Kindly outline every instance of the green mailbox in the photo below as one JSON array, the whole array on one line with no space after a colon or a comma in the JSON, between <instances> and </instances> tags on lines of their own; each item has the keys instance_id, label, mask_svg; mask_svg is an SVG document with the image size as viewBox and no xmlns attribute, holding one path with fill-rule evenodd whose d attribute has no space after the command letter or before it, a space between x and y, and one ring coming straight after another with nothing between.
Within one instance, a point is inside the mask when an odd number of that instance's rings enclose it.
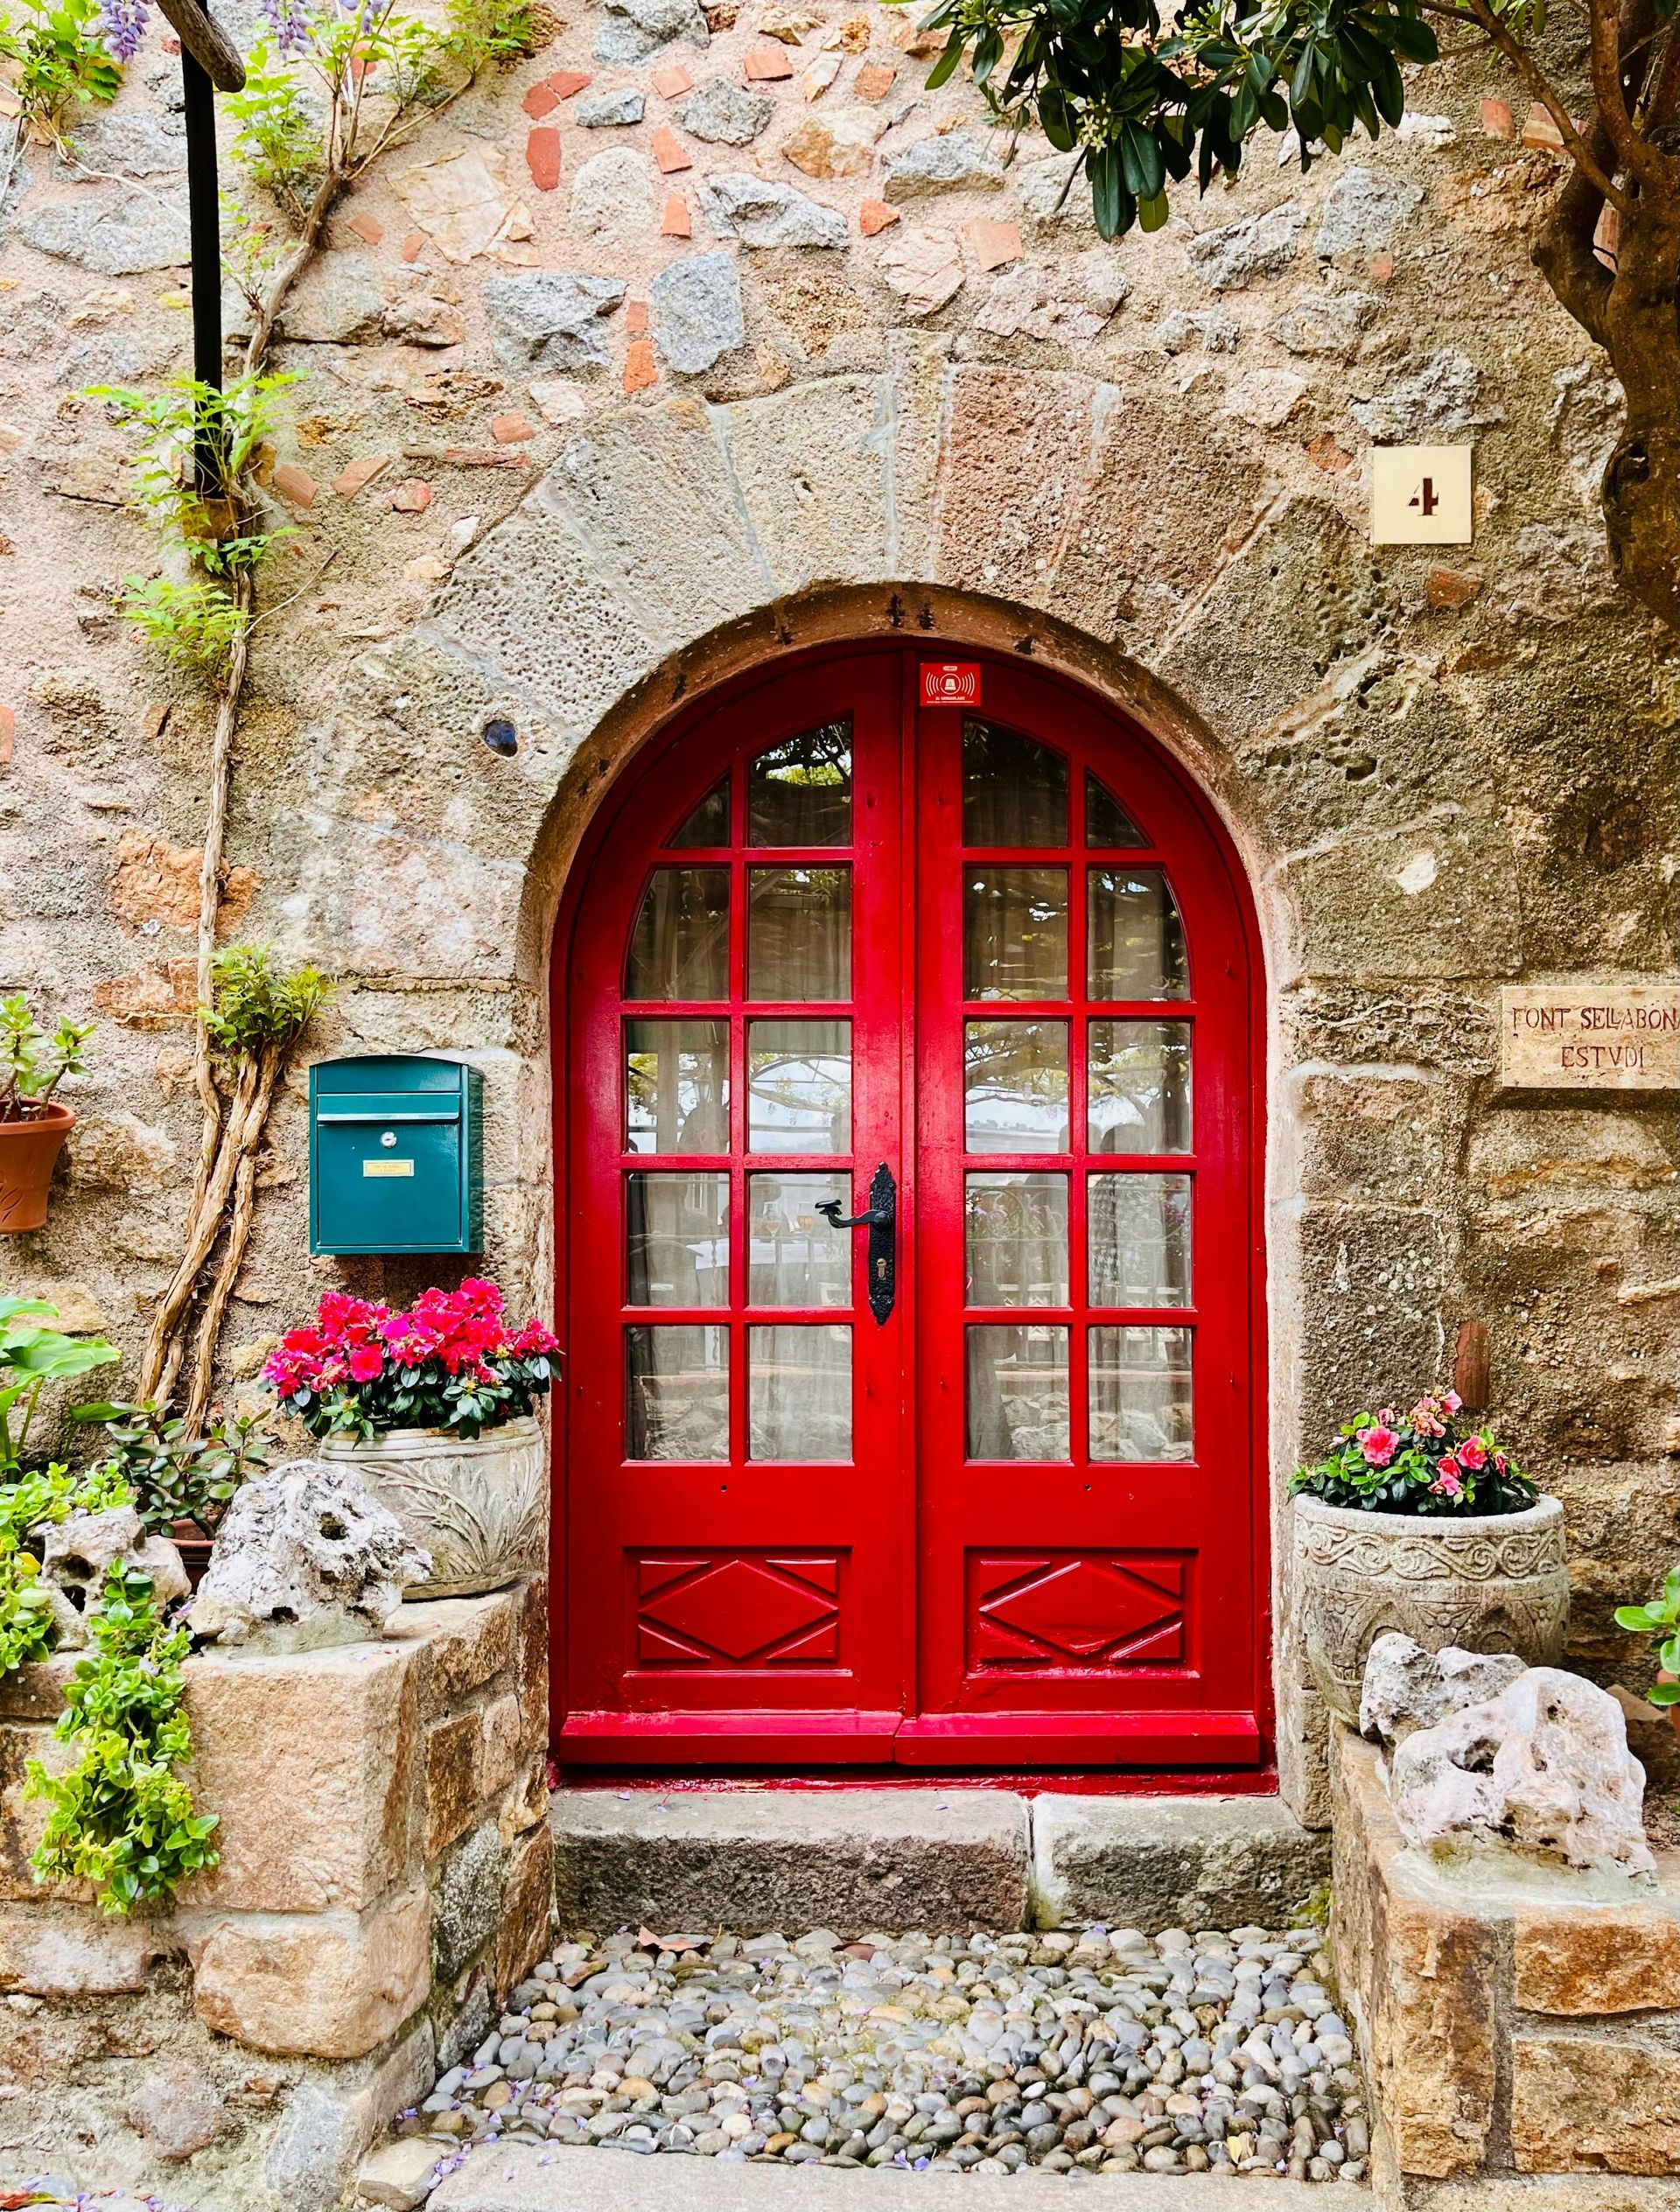
<instances>
[{"instance_id":1,"label":"green mailbox","mask_svg":"<svg viewBox=\"0 0 1680 2212\"><path fill-rule=\"evenodd\" d=\"M481 1250L481 1074L474 1068L442 1059L392 1055L360 1057L315 1063L309 1070L311 1217L312 1255L473 1253Z\"/></svg>"}]
</instances>

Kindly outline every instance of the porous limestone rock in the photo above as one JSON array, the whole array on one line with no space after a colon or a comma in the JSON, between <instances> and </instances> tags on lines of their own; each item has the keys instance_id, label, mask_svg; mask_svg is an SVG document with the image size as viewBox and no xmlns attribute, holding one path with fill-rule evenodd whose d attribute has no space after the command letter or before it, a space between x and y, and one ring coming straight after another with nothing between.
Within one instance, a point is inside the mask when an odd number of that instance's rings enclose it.
<instances>
[{"instance_id":1,"label":"porous limestone rock","mask_svg":"<svg viewBox=\"0 0 1680 2212\"><path fill-rule=\"evenodd\" d=\"M749 143L766 128L774 112L774 101L767 94L736 85L719 76L704 80L677 108L677 116L687 134L704 142L739 146Z\"/></svg>"},{"instance_id":2,"label":"porous limestone rock","mask_svg":"<svg viewBox=\"0 0 1680 2212\"><path fill-rule=\"evenodd\" d=\"M150 1575L159 1604L172 1604L188 1594L189 1582L175 1544L147 1530L134 1507L122 1507L97 1512L75 1512L44 1530L41 1582L52 1593L60 1648L81 1648L88 1642L87 1617L98 1608L108 1571L116 1564Z\"/></svg>"},{"instance_id":3,"label":"porous limestone rock","mask_svg":"<svg viewBox=\"0 0 1680 2212\"><path fill-rule=\"evenodd\" d=\"M605 0L606 14L597 32L593 48L595 60L609 66L634 66L646 60L662 46L676 39L704 48L710 41L705 17L695 0Z\"/></svg>"},{"instance_id":4,"label":"porous limestone rock","mask_svg":"<svg viewBox=\"0 0 1680 2212\"><path fill-rule=\"evenodd\" d=\"M955 131L916 140L887 162L883 193L886 200L894 202L944 192L1000 188L1004 181L1004 167L978 138L968 132Z\"/></svg>"},{"instance_id":5,"label":"porous limestone rock","mask_svg":"<svg viewBox=\"0 0 1680 2212\"><path fill-rule=\"evenodd\" d=\"M1205 232L1191 240L1186 252L1191 267L1215 290L1240 289L1257 277L1280 275L1298 251L1299 232L1306 220L1305 210L1295 201L1286 201L1256 216Z\"/></svg>"},{"instance_id":6,"label":"porous limestone rock","mask_svg":"<svg viewBox=\"0 0 1680 2212\"><path fill-rule=\"evenodd\" d=\"M605 318L623 299L626 286L618 279L550 271L536 271L493 278L483 287L485 308L496 335L497 357L505 366L552 370L604 368L611 358Z\"/></svg>"},{"instance_id":7,"label":"porous limestone rock","mask_svg":"<svg viewBox=\"0 0 1680 2212\"><path fill-rule=\"evenodd\" d=\"M1371 252L1390 246L1399 226L1423 201L1423 188L1410 179L1382 174L1368 167L1355 164L1339 176L1327 198L1316 241L1316 251L1322 260L1354 251Z\"/></svg>"},{"instance_id":8,"label":"porous limestone rock","mask_svg":"<svg viewBox=\"0 0 1680 2212\"><path fill-rule=\"evenodd\" d=\"M1530 1668L1499 1696L1453 1712L1433 1726L1418 1729L1397 1746L1390 1765L1390 1788L1396 1818L1410 1844L1445 1852L1503 1847L1534 1860L1561 1862L1592 1872L1649 1880L1656 1867L1642 1824L1644 1771L1629 1753L1620 1707L1606 1691L1560 1669Z\"/></svg>"},{"instance_id":9,"label":"porous limestone rock","mask_svg":"<svg viewBox=\"0 0 1680 2212\"><path fill-rule=\"evenodd\" d=\"M702 202L715 228L752 247L806 246L844 248L850 243L845 217L839 210L822 205L788 186L742 172L714 176L698 186Z\"/></svg>"},{"instance_id":10,"label":"porous limestone rock","mask_svg":"<svg viewBox=\"0 0 1680 2212\"><path fill-rule=\"evenodd\" d=\"M691 255L669 265L653 278L648 293L652 333L662 355L673 370L694 375L710 368L723 354L744 344L746 332L740 284L735 260L725 252Z\"/></svg>"},{"instance_id":11,"label":"porous limestone rock","mask_svg":"<svg viewBox=\"0 0 1680 2212\"><path fill-rule=\"evenodd\" d=\"M284 1463L237 1493L220 1523L210 1564L189 1618L197 1634L256 1652L297 1652L377 1637L398 1606L404 1589L430 1573L430 1558L409 1542L396 1517L373 1497L358 1473L349 1466L299 1460Z\"/></svg>"},{"instance_id":12,"label":"porous limestone rock","mask_svg":"<svg viewBox=\"0 0 1680 2212\"><path fill-rule=\"evenodd\" d=\"M107 188L80 188L74 199L28 208L18 220L18 233L35 249L102 275L134 274L184 264L189 258L190 248L185 209L139 187L116 186Z\"/></svg>"},{"instance_id":13,"label":"porous limestone rock","mask_svg":"<svg viewBox=\"0 0 1680 2212\"><path fill-rule=\"evenodd\" d=\"M1367 1658L1359 1716L1361 1734L1391 1747L1418 1730L1431 1728L1466 1706L1497 1698L1527 1670L1525 1661L1517 1654L1480 1654L1450 1646L1434 1654L1402 1631L1388 1631L1375 1639Z\"/></svg>"},{"instance_id":14,"label":"porous limestone rock","mask_svg":"<svg viewBox=\"0 0 1680 2212\"><path fill-rule=\"evenodd\" d=\"M1502 410L1480 402L1480 370L1460 348L1445 347L1433 352L1414 374L1400 378L1369 401L1351 404L1349 413L1375 443L1404 443L1422 438L1425 433L1486 425L1502 420Z\"/></svg>"},{"instance_id":15,"label":"porous limestone rock","mask_svg":"<svg viewBox=\"0 0 1680 2212\"><path fill-rule=\"evenodd\" d=\"M641 240L654 222L654 187L645 158L628 145L614 146L581 164L572 184L571 226L581 236L601 239L611 244L631 244ZM577 286L600 286L610 280L580 276L563 280ZM621 284L608 306L615 306L624 290ZM486 288L486 298L497 289L498 279ZM602 333L600 360L607 359ZM552 272L542 272L542 280L554 281ZM598 306L591 312L606 312Z\"/></svg>"}]
</instances>

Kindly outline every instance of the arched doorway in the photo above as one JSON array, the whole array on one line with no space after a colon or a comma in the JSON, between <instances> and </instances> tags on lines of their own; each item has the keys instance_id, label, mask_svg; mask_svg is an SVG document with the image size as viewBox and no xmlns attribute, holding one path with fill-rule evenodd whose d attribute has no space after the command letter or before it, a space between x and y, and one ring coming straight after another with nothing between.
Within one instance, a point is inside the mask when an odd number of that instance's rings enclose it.
<instances>
[{"instance_id":1,"label":"arched doorway","mask_svg":"<svg viewBox=\"0 0 1680 2212\"><path fill-rule=\"evenodd\" d=\"M674 724L647 752L598 827L556 945L561 1319L567 1355L556 1493L556 1750L565 1760L990 1767L1256 1766L1269 1752L1260 1200L1261 976L1250 904L1224 836L1181 771L1124 717L1026 663L986 660L977 707L920 705L923 648L835 651L731 691Z\"/></svg>"}]
</instances>

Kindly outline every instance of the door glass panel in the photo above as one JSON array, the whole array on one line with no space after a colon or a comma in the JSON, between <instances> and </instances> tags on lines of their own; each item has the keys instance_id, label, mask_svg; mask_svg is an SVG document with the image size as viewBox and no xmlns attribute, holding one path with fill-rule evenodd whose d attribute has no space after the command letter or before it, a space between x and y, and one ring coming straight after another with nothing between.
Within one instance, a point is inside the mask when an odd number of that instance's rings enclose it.
<instances>
[{"instance_id":1,"label":"door glass panel","mask_svg":"<svg viewBox=\"0 0 1680 2212\"><path fill-rule=\"evenodd\" d=\"M729 871L724 867L663 866L655 869L640 903L631 940L625 996L631 1000L724 1000L729 997Z\"/></svg>"},{"instance_id":2,"label":"door glass panel","mask_svg":"<svg viewBox=\"0 0 1680 2212\"><path fill-rule=\"evenodd\" d=\"M1192 1148L1191 1024L1184 1022L1132 1019L1092 1021L1088 1026L1088 1143L1092 1152L1149 1153L1189 1152Z\"/></svg>"},{"instance_id":3,"label":"door glass panel","mask_svg":"<svg viewBox=\"0 0 1680 2212\"><path fill-rule=\"evenodd\" d=\"M1185 1461L1193 1457L1192 1330L1182 1327L1098 1326L1089 1330L1090 1457L1093 1460L1137 1462Z\"/></svg>"},{"instance_id":4,"label":"door glass panel","mask_svg":"<svg viewBox=\"0 0 1680 2212\"><path fill-rule=\"evenodd\" d=\"M630 1306L724 1306L728 1305L728 1176L722 1174L638 1173L626 1178L626 1301Z\"/></svg>"},{"instance_id":5,"label":"door glass panel","mask_svg":"<svg viewBox=\"0 0 1680 2212\"><path fill-rule=\"evenodd\" d=\"M851 1329L848 1324L777 1324L748 1328L749 1457L753 1460L838 1461L851 1457Z\"/></svg>"},{"instance_id":6,"label":"door glass panel","mask_svg":"<svg viewBox=\"0 0 1680 2212\"><path fill-rule=\"evenodd\" d=\"M755 1306L850 1307L852 1288L852 1232L834 1230L816 1209L818 1200L839 1200L843 1214L850 1212L850 1177L843 1172L785 1175L756 1173L748 1178L749 1299Z\"/></svg>"},{"instance_id":7,"label":"door glass panel","mask_svg":"<svg viewBox=\"0 0 1680 2212\"><path fill-rule=\"evenodd\" d=\"M724 847L730 844L730 778L726 774L696 807L668 843L674 849Z\"/></svg>"},{"instance_id":8,"label":"door glass panel","mask_svg":"<svg viewBox=\"0 0 1680 2212\"><path fill-rule=\"evenodd\" d=\"M1061 1021L994 1020L967 1023L964 1036L966 1149L971 1152L1056 1152L1068 1150L1068 1025Z\"/></svg>"},{"instance_id":9,"label":"door glass panel","mask_svg":"<svg viewBox=\"0 0 1680 2212\"><path fill-rule=\"evenodd\" d=\"M1068 842L1068 765L1064 757L1018 733L970 718L963 725L963 843L970 847L1060 847Z\"/></svg>"},{"instance_id":10,"label":"door glass panel","mask_svg":"<svg viewBox=\"0 0 1680 2212\"><path fill-rule=\"evenodd\" d=\"M851 723L848 717L800 734L754 757L749 765L747 791L747 844L800 847L848 844L851 836Z\"/></svg>"},{"instance_id":11,"label":"door glass panel","mask_svg":"<svg viewBox=\"0 0 1680 2212\"><path fill-rule=\"evenodd\" d=\"M749 1151L787 1154L845 1154L850 1150L851 1026L849 1021L757 1020L748 1024Z\"/></svg>"},{"instance_id":12,"label":"door glass panel","mask_svg":"<svg viewBox=\"0 0 1680 2212\"><path fill-rule=\"evenodd\" d=\"M970 999L1054 999L1068 996L1068 873L1064 868L1003 867L970 868L964 878L964 997Z\"/></svg>"},{"instance_id":13,"label":"door glass panel","mask_svg":"<svg viewBox=\"0 0 1680 2212\"><path fill-rule=\"evenodd\" d=\"M1066 1175L1001 1172L968 1174L965 1182L966 1303L971 1306L1061 1306L1068 1299L1068 1193Z\"/></svg>"},{"instance_id":14,"label":"door glass panel","mask_svg":"<svg viewBox=\"0 0 1680 2212\"><path fill-rule=\"evenodd\" d=\"M720 1325L634 1326L626 1329L626 1456L630 1460L723 1461L729 1457L729 1387L726 1328Z\"/></svg>"},{"instance_id":15,"label":"door glass panel","mask_svg":"<svg viewBox=\"0 0 1680 2212\"><path fill-rule=\"evenodd\" d=\"M1149 843L1130 815L1100 779L1088 771L1086 777L1086 842L1088 847L1105 849L1128 849L1146 847Z\"/></svg>"},{"instance_id":16,"label":"door glass panel","mask_svg":"<svg viewBox=\"0 0 1680 2212\"><path fill-rule=\"evenodd\" d=\"M634 1152L725 1153L729 1151L728 1023L722 1021L653 1020L625 1022L626 1149Z\"/></svg>"},{"instance_id":17,"label":"door glass panel","mask_svg":"<svg viewBox=\"0 0 1680 2212\"><path fill-rule=\"evenodd\" d=\"M977 1460L1062 1460L1070 1457L1068 1365L1068 1331L1064 1325L974 1325L966 1329L966 1455Z\"/></svg>"},{"instance_id":18,"label":"door glass panel","mask_svg":"<svg viewBox=\"0 0 1680 2212\"><path fill-rule=\"evenodd\" d=\"M1088 1303L1094 1306L1165 1306L1191 1303L1191 1177L1180 1174L1103 1174L1091 1176L1087 1191L1089 1270Z\"/></svg>"},{"instance_id":19,"label":"door glass panel","mask_svg":"<svg viewBox=\"0 0 1680 2212\"><path fill-rule=\"evenodd\" d=\"M851 879L849 867L749 869L747 900L747 997L758 1001L844 1000L850 996Z\"/></svg>"},{"instance_id":20,"label":"door glass panel","mask_svg":"<svg viewBox=\"0 0 1680 2212\"><path fill-rule=\"evenodd\" d=\"M1138 999L1187 997L1187 970L1183 931L1177 906L1162 870L1149 867L1107 869L1098 867L1089 871L1088 997L1092 999Z\"/></svg>"}]
</instances>

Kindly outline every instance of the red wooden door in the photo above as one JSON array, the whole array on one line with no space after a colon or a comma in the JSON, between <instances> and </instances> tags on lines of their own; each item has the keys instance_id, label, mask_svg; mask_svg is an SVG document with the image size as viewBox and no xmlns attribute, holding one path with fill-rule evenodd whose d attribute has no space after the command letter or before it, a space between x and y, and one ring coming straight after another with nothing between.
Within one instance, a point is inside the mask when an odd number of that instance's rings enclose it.
<instances>
[{"instance_id":1,"label":"red wooden door","mask_svg":"<svg viewBox=\"0 0 1680 2212\"><path fill-rule=\"evenodd\" d=\"M1262 1756L1264 1572L1255 1379L1262 1284L1254 1158L1256 979L1242 895L1222 846L1179 773L1116 716L1021 668L987 663L982 710L917 711L914 654L836 655L739 692L672 732L628 790L589 864L566 957L564 1569L557 1751L564 1760L1241 1767ZM896 1302L884 1324L869 1309L868 1230L830 1228L818 1205L861 1213L880 1163L897 1180Z\"/></svg>"}]
</instances>

